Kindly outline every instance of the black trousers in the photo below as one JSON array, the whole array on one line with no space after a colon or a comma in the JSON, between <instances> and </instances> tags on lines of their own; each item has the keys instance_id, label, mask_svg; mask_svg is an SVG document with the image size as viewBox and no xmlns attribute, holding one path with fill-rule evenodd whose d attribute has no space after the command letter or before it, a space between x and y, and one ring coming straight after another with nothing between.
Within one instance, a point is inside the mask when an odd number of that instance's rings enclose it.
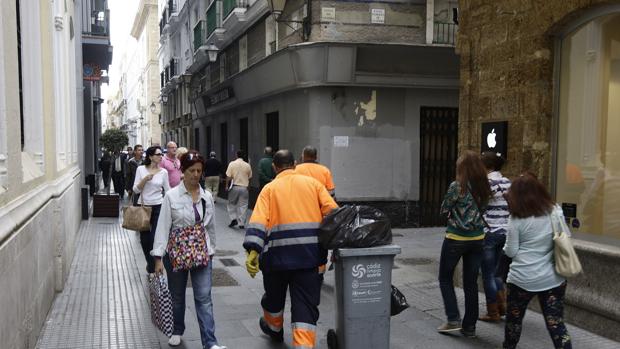
<instances>
[{"instance_id":1,"label":"black trousers","mask_svg":"<svg viewBox=\"0 0 620 349\"><path fill-rule=\"evenodd\" d=\"M284 310L287 290L288 289L290 293L291 303L291 321L293 324L298 323L303 323L315 325L319 317L319 311L318 307L320 300L321 276L316 267L310 269L294 270L271 272L263 272L263 281L265 293L262 298L261 303L263 309L270 313L279 313Z\"/></svg>"},{"instance_id":2,"label":"black trousers","mask_svg":"<svg viewBox=\"0 0 620 349\"><path fill-rule=\"evenodd\" d=\"M112 179L115 193L119 194L120 199L124 198L125 186L124 180L124 176L122 172L112 172Z\"/></svg>"},{"instance_id":3,"label":"black trousers","mask_svg":"<svg viewBox=\"0 0 620 349\"><path fill-rule=\"evenodd\" d=\"M150 221L151 229L148 231L144 231L140 232L140 242L147 264L146 268L148 273L155 273L155 262L154 258L150 253L153 248L155 233L157 227L157 223L161 209L161 205L155 205L151 206L152 210Z\"/></svg>"}]
</instances>

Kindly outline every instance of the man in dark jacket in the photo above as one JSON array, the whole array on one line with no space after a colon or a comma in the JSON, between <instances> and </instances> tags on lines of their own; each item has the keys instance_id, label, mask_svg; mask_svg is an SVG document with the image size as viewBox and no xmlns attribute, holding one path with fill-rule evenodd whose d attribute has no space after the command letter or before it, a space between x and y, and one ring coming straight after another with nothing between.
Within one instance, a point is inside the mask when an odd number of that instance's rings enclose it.
<instances>
[{"instance_id":1,"label":"man in dark jacket","mask_svg":"<svg viewBox=\"0 0 620 349\"><path fill-rule=\"evenodd\" d=\"M216 158L216 153L212 150L209 155L209 159L206 160L205 165L205 169L204 173L205 179L205 189L211 192L214 202L217 198L218 194L221 176L223 174L223 170L221 162Z\"/></svg>"},{"instance_id":2,"label":"man in dark jacket","mask_svg":"<svg viewBox=\"0 0 620 349\"><path fill-rule=\"evenodd\" d=\"M142 157L143 153L143 149L142 145L138 144L134 146L133 157L127 160L126 168L125 173L125 187L130 196L133 194L133 186L135 178L137 168L143 164L143 159ZM139 195L140 194L133 195L133 204L136 205Z\"/></svg>"},{"instance_id":3,"label":"man in dark jacket","mask_svg":"<svg viewBox=\"0 0 620 349\"><path fill-rule=\"evenodd\" d=\"M264 157L259 161L258 166L259 180L260 190L268 183L272 181L275 177L275 173L272 167L273 159L273 151L271 147L267 146L264 150Z\"/></svg>"}]
</instances>

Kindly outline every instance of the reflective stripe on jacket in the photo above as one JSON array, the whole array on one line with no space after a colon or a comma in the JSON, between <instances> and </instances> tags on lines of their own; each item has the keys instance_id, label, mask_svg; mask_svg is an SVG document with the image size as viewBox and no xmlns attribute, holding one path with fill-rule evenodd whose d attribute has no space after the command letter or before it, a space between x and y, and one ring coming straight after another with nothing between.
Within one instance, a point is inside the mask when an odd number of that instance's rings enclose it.
<instances>
[{"instance_id":1,"label":"reflective stripe on jacket","mask_svg":"<svg viewBox=\"0 0 620 349\"><path fill-rule=\"evenodd\" d=\"M264 187L259 195L247 228L243 246L247 250L255 250L260 253L260 269L272 271L300 269L317 267L322 264L326 263L327 251L320 247L318 240L318 228L324 216L338 207L323 185L308 177L297 174L293 169L282 171L275 179Z\"/></svg>"}]
</instances>

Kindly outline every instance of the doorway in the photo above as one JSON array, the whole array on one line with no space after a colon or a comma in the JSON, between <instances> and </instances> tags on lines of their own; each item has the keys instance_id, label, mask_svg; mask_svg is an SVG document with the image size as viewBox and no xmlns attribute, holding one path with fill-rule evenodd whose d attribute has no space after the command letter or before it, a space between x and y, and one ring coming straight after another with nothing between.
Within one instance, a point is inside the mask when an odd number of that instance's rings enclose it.
<instances>
[{"instance_id":1,"label":"doorway","mask_svg":"<svg viewBox=\"0 0 620 349\"><path fill-rule=\"evenodd\" d=\"M279 112L274 112L266 114L266 146L271 146L274 152L279 150Z\"/></svg>"},{"instance_id":2,"label":"doorway","mask_svg":"<svg viewBox=\"0 0 620 349\"><path fill-rule=\"evenodd\" d=\"M442 200L450 183L454 180L458 150L458 108L432 107L421 107L420 116L420 225L424 227L435 226L441 226L446 224L446 218L439 213Z\"/></svg>"}]
</instances>

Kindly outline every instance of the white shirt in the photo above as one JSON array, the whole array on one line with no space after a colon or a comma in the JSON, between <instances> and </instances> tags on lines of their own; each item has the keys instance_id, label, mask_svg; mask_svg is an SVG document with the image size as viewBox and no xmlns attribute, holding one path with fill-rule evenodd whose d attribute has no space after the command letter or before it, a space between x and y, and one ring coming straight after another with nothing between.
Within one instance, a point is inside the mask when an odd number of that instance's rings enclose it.
<instances>
[{"instance_id":1,"label":"white shirt","mask_svg":"<svg viewBox=\"0 0 620 349\"><path fill-rule=\"evenodd\" d=\"M161 257L165 254L170 232L175 229L185 227L196 223L194 210L192 196L185 188L183 181L179 185L166 193L162 204L156 231L151 255ZM200 187L200 199L196 206L205 227L205 230L208 235L207 245L208 253L211 257L215 252L216 235L215 230L214 203L211 193ZM205 213L203 218L203 208L202 199L204 199L206 204Z\"/></svg>"},{"instance_id":2,"label":"white shirt","mask_svg":"<svg viewBox=\"0 0 620 349\"><path fill-rule=\"evenodd\" d=\"M146 177L149 173L148 169L143 165L137 168L133 188L133 193L140 193L140 199L138 200L138 204L142 204L142 199L145 205L158 205L162 204L164 194L170 190L167 170L161 169L155 174L151 180L146 182L142 190L139 189L138 185L144 177Z\"/></svg>"}]
</instances>

